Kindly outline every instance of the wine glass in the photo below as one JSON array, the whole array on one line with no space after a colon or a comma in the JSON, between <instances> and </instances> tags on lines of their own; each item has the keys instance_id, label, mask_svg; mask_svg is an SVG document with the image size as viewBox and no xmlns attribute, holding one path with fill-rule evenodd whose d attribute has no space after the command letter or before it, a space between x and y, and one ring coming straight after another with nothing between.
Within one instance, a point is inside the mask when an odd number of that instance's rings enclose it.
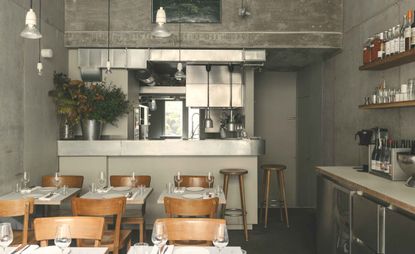
<instances>
[{"instance_id":1,"label":"wine glass","mask_svg":"<svg viewBox=\"0 0 415 254\"><path fill-rule=\"evenodd\" d=\"M183 180L183 179L178 171L177 175L174 176L174 180L178 188L179 187L180 189L180 184Z\"/></svg>"},{"instance_id":2,"label":"wine glass","mask_svg":"<svg viewBox=\"0 0 415 254\"><path fill-rule=\"evenodd\" d=\"M152 236L152 243L158 247L158 253L161 254L161 249L166 243L168 239L167 235L167 231L166 226L164 222L156 222L153 227Z\"/></svg>"},{"instance_id":3,"label":"wine glass","mask_svg":"<svg viewBox=\"0 0 415 254\"><path fill-rule=\"evenodd\" d=\"M209 172L207 177L207 181L209 185L209 187L210 189L214 181L214 178L211 172Z\"/></svg>"},{"instance_id":4,"label":"wine glass","mask_svg":"<svg viewBox=\"0 0 415 254\"><path fill-rule=\"evenodd\" d=\"M61 182L61 178L59 172L55 172L54 179L53 177L53 182L56 188L56 189L60 189L59 188Z\"/></svg>"},{"instance_id":5,"label":"wine glass","mask_svg":"<svg viewBox=\"0 0 415 254\"><path fill-rule=\"evenodd\" d=\"M103 171L101 171L100 174L98 181L98 186L99 184L98 188L100 189L103 189L105 186L106 182L105 175Z\"/></svg>"},{"instance_id":6,"label":"wine glass","mask_svg":"<svg viewBox=\"0 0 415 254\"><path fill-rule=\"evenodd\" d=\"M132 174L130 178L131 188L135 188L136 186L136 184L137 180L135 176L135 172L132 172Z\"/></svg>"},{"instance_id":7,"label":"wine glass","mask_svg":"<svg viewBox=\"0 0 415 254\"><path fill-rule=\"evenodd\" d=\"M213 242L214 246L218 248L219 250L219 254L221 254L223 248L227 246L229 242L228 232L227 231L226 224L219 224L217 228L215 233Z\"/></svg>"},{"instance_id":8,"label":"wine glass","mask_svg":"<svg viewBox=\"0 0 415 254\"><path fill-rule=\"evenodd\" d=\"M3 253L6 253L6 248L12 243L13 239L13 232L10 223L0 223L0 245L3 251Z\"/></svg>"},{"instance_id":9,"label":"wine glass","mask_svg":"<svg viewBox=\"0 0 415 254\"><path fill-rule=\"evenodd\" d=\"M28 189L28 184L30 181L30 175L28 171L24 171L23 174L22 181L23 185L23 189Z\"/></svg>"},{"instance_id":10,"label":"wine glass","mask_svg":"<svg viewBox=\"0 0 415 254\"><path fill-rule=\"evenodd\" d=\"M71 244L71 240L70 229L68 224L60 224L62 225L58 225L55 236L54 242L56 246L60 248L62 253L64 253L65 249Z\"/></svg>"}]
</instances>

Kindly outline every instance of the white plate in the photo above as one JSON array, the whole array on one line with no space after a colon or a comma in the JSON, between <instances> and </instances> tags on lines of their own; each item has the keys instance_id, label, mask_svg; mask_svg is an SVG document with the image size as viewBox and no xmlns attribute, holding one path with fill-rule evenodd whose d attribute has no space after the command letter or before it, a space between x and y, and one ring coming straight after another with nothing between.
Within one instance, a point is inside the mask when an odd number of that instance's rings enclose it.
<instances>
[{"instance_id":1,"label":"white plate","mask_svg":"<svg viewBox=\"0 0 415 254\"><path fill-rule=\"evenodd\" d=\"M23 196L28 197L39 198L43 196L44 196L44 194L38 193L28 193L30 194L26 194Z\"/></svg>"},{"instance_id":2,"label":"white plate","mask_svg":"<svg viewBox=\"0 0 415 254\"><path fill-rule=\"evenodd\" d=\"M115 193L111 193L109 194L105 194L104 193L103 198L108 198L106 199L113 198L124 197L124 196L123 194Z\"/></svg>"},{"instance_id":3,"label":"white plate","mask_svg":"<svg viewBox=\"0 0 415 254\"><path fill-rule=\"evenodd\" d=\"M118 191L128 191L132 188L130 187L126 186L128 187L120 186L122 187L114 187L113 190Z\"/></svg>"},{"instance_id":4,"label":"white plate","mask_svg":"<svg viewBox=\"0 0 415 254\"><path fill-rule=\"evenodd\" d=\"M174 252L174 254L209 254L209 250L205 248L201 247L196 247L190 246L188 247L175 247Z\"/></svg>"},{"instance_id":5,"label":"white plate","mask_svg":"<svg viewBox=\"0 0 415 254\"><path fill-rule=\"evenodd\" d=\"M203 195L199 194L185 194L184 193L183 198L190 199L200 199L204 196Z\"/></svg>"},{"instance_id":6,"label":"white plate","mask_svg":"<svg viewBox=\"0 0 415 254\"><path fill-rule=\"evenodd\" d=\"M49 246L45 247L41 247L31 252L31 254L60 254L62 253L60 249L56 246Z\"/></svg>"},{"instance_id":7,"label":"white plate","mask_svg":"<svg viewBox=\"0 0 415 254\"><path fill-rule=\"evenodd\" d=\"M202 187L187 187L186 190L188 191L195 192L199 191L203 191L205 189Z\"/></svg>"},{"instance_id":8,"label":"white plate","mask_svg":"<svg viewBox=\"0 0 415 254\"><path fill-rule=\"evenodd\" d=\"M41 186L40 191L43 191L48 192L53 191L57 189L56 187L42 187Z\"/></svg>"}]
</instances>

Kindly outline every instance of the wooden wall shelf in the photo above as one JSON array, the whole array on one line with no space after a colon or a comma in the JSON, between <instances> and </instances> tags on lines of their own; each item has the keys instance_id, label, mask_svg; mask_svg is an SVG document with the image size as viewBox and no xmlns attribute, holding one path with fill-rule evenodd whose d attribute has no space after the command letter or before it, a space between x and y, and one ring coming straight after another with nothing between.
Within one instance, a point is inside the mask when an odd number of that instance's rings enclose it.
<instances>
[{"instance_id":1,"label":"wooden wall shelf","mask_svg":"<svg viewBox=\"0 0 415 254\"><path fill-rule=\"evenodd\" d=\"M358 70L383 70L397 66L415 61L415 49L412 49L409 51L387 57L384 59L377 60L368 64L360 66Z\"/></svg>"},{"instance_id":2,"label":"wooden wall shelf","mask_svg":"<svg viewBox=\"0 0 415 254\"><path fill-rule=\"evenodd\" d=\"M362 109L387 109L396 108L411 107L415 107L415 100L412 100L410 101L395 102L389 103L372 104L366 105L359 105L359 108Z\"/></svg>"}]
</instances>

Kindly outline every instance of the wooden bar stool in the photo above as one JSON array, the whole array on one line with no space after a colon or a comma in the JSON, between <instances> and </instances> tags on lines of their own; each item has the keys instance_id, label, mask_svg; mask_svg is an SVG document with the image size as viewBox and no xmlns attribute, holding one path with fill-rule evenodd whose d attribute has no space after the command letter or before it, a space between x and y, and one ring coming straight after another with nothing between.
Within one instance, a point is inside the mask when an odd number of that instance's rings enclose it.
<instances>
[{"instance_id":1,"label":"wooden bar stool","mask_svg":"<svg viewBox=\"0 0 415 254\"><path fill-rule=\"evenodd\" d=\"M222 212L224 216L229 216L233 217L242 216L243 220L244 232L245 240L248 241L247 219L246 216L247 215L246 208L245 196L244 187L244 175L248 173L248 171L244 169L222 169L221 168L220 173L224 175L224 191L226 199L227 199L228 189L229 177L232 176L237 176L239 180L239 184L241 204L241 208L226 208L226 204L223 208Z\"/></svg>"},{"instance_id":2,"label":"wooden bar stool","mask_svg":"<svg viewBox=\"0 0 415 254\"><path fill-rule=\"evenodd\" d=\"M269 195L270 189L271 173L276 172L279 189L279 195L278 200L270 200L272 201L276 201L280 208L281 214L281 221L284 222L283 213L284 212L285 221L287 227L289 227L289 223L287 207L285 188L285 181L284 170L286 170L286 166L279 164L265 164L260 167L264 170L263 175L262 188L263 198L263 202L261 208L261 213L260 217L262 218L263 211L263 207L265 204L265 216L264 227L267 228L268 216L268 208L270 205Z\"/></svg>"}]
</instances>

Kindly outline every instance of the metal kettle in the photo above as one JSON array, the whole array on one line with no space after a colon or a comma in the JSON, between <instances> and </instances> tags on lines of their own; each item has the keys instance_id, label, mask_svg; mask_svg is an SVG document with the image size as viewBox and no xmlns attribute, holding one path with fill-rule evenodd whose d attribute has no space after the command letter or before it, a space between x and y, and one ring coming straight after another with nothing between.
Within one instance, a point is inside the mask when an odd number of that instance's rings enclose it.
<instances>
[{"instance_id":1,"label":"metal kettle","mask_svg":"<svg viewBox=\"0 0 415 254\"><path fill-rule=\"evenodd\" d=\"M371 144L373 132L372 130L363 130L365 129L358 131L355 135L355 141L358 136L359 138L359 145L365 146L369 146L367 145Z\"/></svg>"}]
</instances>

